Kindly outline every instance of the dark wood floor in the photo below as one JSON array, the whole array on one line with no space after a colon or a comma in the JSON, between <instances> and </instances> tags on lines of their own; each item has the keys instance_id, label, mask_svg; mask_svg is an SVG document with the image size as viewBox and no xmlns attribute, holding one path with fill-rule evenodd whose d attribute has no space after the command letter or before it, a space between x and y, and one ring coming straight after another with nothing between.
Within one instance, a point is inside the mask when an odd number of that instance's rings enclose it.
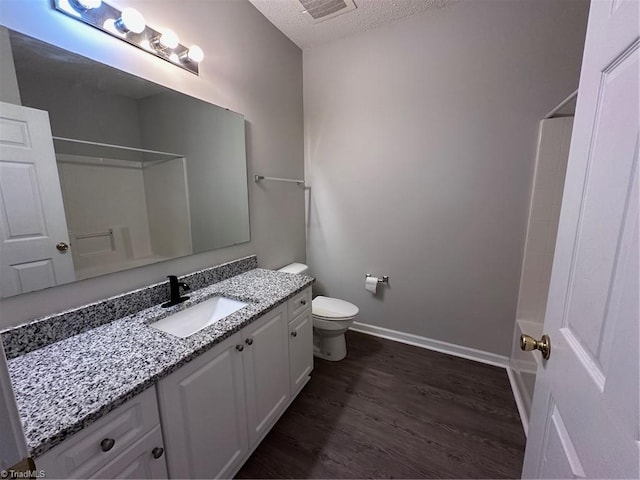
<instances>
[{"instance_id":1,"label":"dark wood floor","mask_svg":"<svg viewBox=\"0 0 640 480\"><path fill-rule=\"evenodd\" d=\"M505 370L415 347L354 332L347 332L348 357L338 363L316 359L311 380L238 473L237 478L520 478L525 442L525 438Z\"/></svg>"}]
</instances>

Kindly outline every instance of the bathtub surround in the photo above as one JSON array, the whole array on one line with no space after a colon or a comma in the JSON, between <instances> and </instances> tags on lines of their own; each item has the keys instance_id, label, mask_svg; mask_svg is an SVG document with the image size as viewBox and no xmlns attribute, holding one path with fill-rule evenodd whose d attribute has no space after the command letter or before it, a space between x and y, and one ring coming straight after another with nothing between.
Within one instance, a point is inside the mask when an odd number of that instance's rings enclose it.
<instances>
[{"instance_id":1,"label":"bathtub surround","mask_svg":"<svg viewBox=\"0 0 640 480\"><path fill-rule=\"evenodd\" d=\"M521 334L527 334L538 338L542 336L554 254L572 132L573 116L545 119L540 122L535 173L529 213L529 217L518 299L516 321L513 337L510 364L514 386L514 395L521 400L518 404L526 431L528 426L537 368L541 361L538 351L521 351L519 341Z\"/></svg>"},{"instance_id":2,"label":"bathtub surround","mask_svg":"<svg viewBox=\"0 0 640 480\"><path fill-rule=\"evenodd\" d=\"M41 318L17 327L13 327L0 332L0 337L8 360L112 322L116 319L132 315L166 301L169 297L169 282L165 281L57 314ZM198 290L257 268L258 264L256 256L250 256L183 276L179 280L188 284L192 290Z\"/></svg>"},{"instance_id":3,"label":"bathtub surround","mask_svg":"<svg viewBox=\"0 0 640 480\"><path fill-rule=\"evenodd\" d=\"M251 180L254 172L291 178L303 178L302 52L245 0L224 0L213 2L156 0L151 9L145 0L128 0L119 7L131 6L144 11L151 25L171 24L177 30L194 36L183 41L197 43L208 53L200 68L200 78L191 74L58 13L45 1L3 0L0 4L0 23L15 30L234 111L245 115L251 242L78 282L3 300L0 305L0 328L4 328L163 281L168 274L181 275L249 255L257 254L263 267L274 268L291 262L305 260L304 191L294 184L257 184Z\"/></svg>"},{"instance_id":4,"label":"bathtub surround","mask_svg":"<svg viewBox=\"0 0 640 480\"><path fill-rule=\"evenodd\" d=\"M371 31L304 50L305 182L312 187L307 232L308 263L317 281L317 293L341 298L361 307L358 322L505 357L510 353L533 172L538 123L551 108L577 88L589 3L581 1L527 0L514 2L478 0L454 3L436 11L421 13ZM363 289L362 278L368 272L385 272L391 280L378 299Z\"/></svg>"}]
</instances>

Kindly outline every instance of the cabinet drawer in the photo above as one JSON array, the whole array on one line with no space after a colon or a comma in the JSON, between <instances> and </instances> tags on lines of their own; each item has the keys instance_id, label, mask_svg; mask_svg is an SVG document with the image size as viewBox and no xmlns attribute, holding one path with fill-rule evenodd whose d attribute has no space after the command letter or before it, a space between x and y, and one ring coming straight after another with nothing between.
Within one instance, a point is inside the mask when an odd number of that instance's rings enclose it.
<instances>
[{"instance_id":1,"label":"cabinet drawer","mask_svg":"<svg viewBox=\"0 0 640 480\"><path fill-rule=\"evenodd\" d=\"M88 478L98 470L114 459L159 423L157 400L154 388L150 388L72 436L42 456L36 459L37 468L46 471L48 478Z\"/></svg>"},{"instance_id":2,"label":"cabinet drawer","mask_svg":"<svg viewBox=\"0 0 640 480\"><path fill-rule=\"evenodd\" d=\"M165 479L168 477L167 473L163 443L162 435L160 425L158 425L119 456L95 473L91 478L102 479Z\"/></svg>"},{"instance_id":3,"label":"cabinet drawer","mask_svg":"<svg viewBox=\"0 0 640 480\"><path fill-rule=\"evenodd\" d=\"M288 313L289 319L294 319L306 309L311 309L312 303L311 292L311 288L307 288L301 292L297 294L288 301Z\"/></svg>"}]
</instances>

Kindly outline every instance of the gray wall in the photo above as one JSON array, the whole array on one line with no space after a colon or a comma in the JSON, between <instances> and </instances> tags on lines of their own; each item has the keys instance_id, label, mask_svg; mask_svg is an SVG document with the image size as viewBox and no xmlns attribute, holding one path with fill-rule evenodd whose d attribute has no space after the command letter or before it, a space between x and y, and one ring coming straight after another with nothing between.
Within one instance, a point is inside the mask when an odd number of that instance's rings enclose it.
<instances>
[{"instance_id":1,"label":"gray wall","mask_svg":"<svg viewBox=\"0 0 640 480\"><path fill-rule=\"evenodd\" d=\"M0 86L0 101L17 105L21 105L21 99L16 76L8 31L4 28L0 27Z\"/></svg>"},{"instance_id":2,"label":"gray wall","mask_svg":"<svg viewBox=\"0 0 640 480\"><path fill-rule=\"evenodd\" d=\"M307 255L319 291L356 303L361 311L357 321L502 355L510 354L539 120L577 87L589 2L545 0L503 1L476 0L457 3L399 21L388 26L304 51L305 160L307 181L311 184ZM390 275L390 285L376 298L364 290L364 274Z\"/></svg>"},{"instance_id":3,"label":"gray wall","mask_svg":"<svg viewBox=\"0 0 640 480\"><path fill-rule=\"evenodd\" d=\"M53 71L43 82L43 76L19 75L18 80L23 105L48 111L53 136L142 148L138 104L136 100L125 96L107 93L99 89L56 77ZM82 149L73 150L74 145L64 143L65 153L82 153ZM129 155L130 159L141 159L141 155L136 152L133 156Z\"/></svg>"},{"instance_id":4,"label":"gray wall","mask_svg":"<svg viewBox=\"0 0 640 480\"><path fill-rule=\"evenodd\" d=\"M141 10L150 26L159 28L168 25L179 34L184 44L200 44L206 55L198 77L53 10L49 0L2 0L0 21L5 26L183 92L243 114L247 122L247 152L249 177L255 173L300 178L303 174L302 54L300 50L272 25L246 0L195 1L155 0L124 0L117 3L119 7L133 6ZM11 325L162 280L169 274L182 274L250 254L257 254L261 267L276 267L288 262L305 260L304 202L303 191L295 185L282 184L258 185L249 180L249 189L252 241L245 244L148 266L3 300L0 305L0 326Z\"/></svg>"}]
</instances>

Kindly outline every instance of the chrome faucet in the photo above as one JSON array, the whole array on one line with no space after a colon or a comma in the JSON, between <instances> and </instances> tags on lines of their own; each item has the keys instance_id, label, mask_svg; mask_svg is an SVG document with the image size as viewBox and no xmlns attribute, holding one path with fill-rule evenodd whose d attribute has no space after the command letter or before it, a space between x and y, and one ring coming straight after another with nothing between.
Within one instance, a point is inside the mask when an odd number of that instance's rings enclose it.
<instances>
[{"instance_id":1,"label":"chrome faucet","mask_svg":"<svg viewBox=\"0 0 640 480\"><path fill-rule=\"evenodd\" d=\"M164 309L178 304L183 302L189 298L189 296L181 296L180 291L180 287L186 291L190 290L189 285L183 282L178 282L177 276L171 275L168 276L169 280L170 294L170 301L161 305Z\"/></svg>"}]
</instances>

